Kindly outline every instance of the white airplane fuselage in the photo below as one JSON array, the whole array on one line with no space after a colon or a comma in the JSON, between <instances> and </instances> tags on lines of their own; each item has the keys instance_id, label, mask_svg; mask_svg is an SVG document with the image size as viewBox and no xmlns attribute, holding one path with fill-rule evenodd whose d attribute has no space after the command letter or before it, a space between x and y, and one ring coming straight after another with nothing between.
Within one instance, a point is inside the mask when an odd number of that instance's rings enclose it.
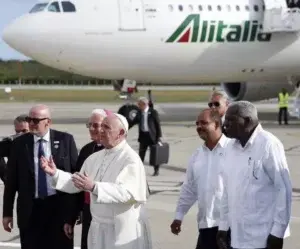
<instances>
[{"instance_id":1,"label":"white airplane fuselage","mask_svg":"<svg viewBox=\"0 0 300 249\"><path fill-rule=\"evenodd\" d=\"M263 6L264 0L231 0L227 2L223 0L190 0L186 1L172 0L73 0L77 12L49 12L47 9L52 0L43 11L26 14L14 21L4 32L4 40L12 47L29 57L42 63L55 68L93 77L109 79L133 79L138 82L167 83L225 82L259 81L286 80L286 76L298 76L300 72L300 41L298 32L267 33L260 33L264 13ZM235 9L238 5L240 10Z\"/></svg>"}]
</instances>

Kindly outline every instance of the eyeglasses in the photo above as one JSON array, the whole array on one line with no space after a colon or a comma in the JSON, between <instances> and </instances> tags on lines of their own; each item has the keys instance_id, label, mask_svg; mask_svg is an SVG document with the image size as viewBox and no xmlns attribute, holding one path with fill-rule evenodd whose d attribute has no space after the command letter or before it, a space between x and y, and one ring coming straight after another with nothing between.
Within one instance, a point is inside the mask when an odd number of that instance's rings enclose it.
<instances>
[{"instance_id":1,"label":"eyeglasses","mask_svg":"<svg viewBox=\"0 0 300 249\"><path fill-rule=\"evenodd\" d=\"M32 121L35 125L40 124L38 123L44 120L49 119L47 118L39 118L41 119L37 118L26 117L26 119L25 117L26 122L30 123Z\"/></svg>"},{"instance_id":2,"label":"eyeglasses","mask_svg":"<svg viewBox=\"0 0 300 249\"><path fill-rule=\"evenodd\" d=\"M87 122L86 127L89 128L94 127L92 128L96 129L100 128L101 124L97 123L88 123Z\"/></svg>"},{"instance_id":3,"label":"eyeglasses","mask_svg":"<svg viewBox=\"0 0 300 249\"><path fill-rule=\"evenodd\" d=\"M208 105L211 109L213 106L218 107L220 106L220 103L218 102L209 102Z\"/></svg>"}]
</instances>

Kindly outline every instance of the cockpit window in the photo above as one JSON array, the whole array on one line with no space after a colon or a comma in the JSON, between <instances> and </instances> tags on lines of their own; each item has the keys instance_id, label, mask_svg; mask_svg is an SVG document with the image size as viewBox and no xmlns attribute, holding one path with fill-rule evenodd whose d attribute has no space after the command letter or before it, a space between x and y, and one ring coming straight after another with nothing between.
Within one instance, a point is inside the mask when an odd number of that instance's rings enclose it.
<instances>
[{"instance_id":1,"label":"cockpit window","mask_svg":"<svg viewBox=\"0 0 300 249\"><path fill-rule=\"evenodd\" d=\"M37 4L31 9L29 13L34 13L43 11L48 4L49 3L39 3Z\"/></svg>"},{"instance_id":2,"label":"cockpit window","mask_svg":"<svg viewBox=\"0 0 300 249\"><path fill-rule=\"evenodd\" d=\"M58 2L54 2L50 4L48 8L48 11L53 12L60 12L59 2L58 4Z\"/></svg>"},{"instance_id":3,"label":"cockpit window","mask_svg":"<svg viewBox=\"0 0 300 249\"><path fill-rule=\"evenodd\" d=\"M66 1L62 1L62 4L63 12L76 12L76 9L74 4L70 2Z\"/></svg>"}]
</instances>

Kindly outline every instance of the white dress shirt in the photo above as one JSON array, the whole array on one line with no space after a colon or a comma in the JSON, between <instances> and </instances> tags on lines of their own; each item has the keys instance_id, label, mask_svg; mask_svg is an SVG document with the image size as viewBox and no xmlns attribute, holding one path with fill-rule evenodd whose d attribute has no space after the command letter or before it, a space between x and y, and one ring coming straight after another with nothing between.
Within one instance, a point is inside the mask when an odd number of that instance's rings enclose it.
<instances>
[{"instance_id":1,"label":"white dress shirt","mask_svg":"<svg viewBox=\"0 0 300 249\"><path fill-rule=\"evenodd\" d=\"M223 189L220 173L222 164L224 161L224 151L230 139L223 135L222 135L218 143L213 150L208 149L204 144L196 150L196 151L192 156L188 165L186 173L186 177L181 189L176 211L175 219L182 220L185 215L197 200L198 203L198 212L197 219L199 228L209 228L218 226L220 213L219 212L219 207Z\"/></svg>"},{"instance_id":2,"label":"white dress shirt","mask_svg":"<svg viewBox=\"0 0 300 249\"><path fill-rule=\"evenodd\" d=\"M144 122L145 123L141 124L142 126L142 130L143 132L147 132L149 131L148 122L148 113L149 107L147 106L144 111L142 111L143 118Z\"/></svg>"},{"instance_id":3,"label":"white dress shirt","mask_svg":"<svg viewBox=\"0 0 300 249\"><path fill-rule=\"evenodd\" d=\"M34 159L35 179L35 187L36 185L35 192L35 198L38 198L38 184L39 160L38 155L39 141L41 138L35 135L34 136ZM43 143L43 147L45 155L46 158L49 159L51 155L51 148L50 133L50 129L42 138L45 141L41 142ZM47 186L48 194L49 196L54 194L57 192L56 191L52 186L52 177L47 174L46 173L47 181Z\"/></svg>"},{"instance_id":4,"label":"white dress shirt","mask_svg":"<svg viewBox=\"0 0 300 249\"><path fill-rule=\"evenodd\" d=\"M219 230L227 230L230 226L231 232L231 246L234 248L266 248L266 244L267 238L270 233L275 236L281 238L289 236L289 223L291 214L292 188L286 159L283 145L274 135L266 131L259 124L247 143L243 148L238 140L231 140L226 151L226 163L223 168L222 177L224 181L224 192L221 203L221 218Z\"/></svg>"}]
</instances>

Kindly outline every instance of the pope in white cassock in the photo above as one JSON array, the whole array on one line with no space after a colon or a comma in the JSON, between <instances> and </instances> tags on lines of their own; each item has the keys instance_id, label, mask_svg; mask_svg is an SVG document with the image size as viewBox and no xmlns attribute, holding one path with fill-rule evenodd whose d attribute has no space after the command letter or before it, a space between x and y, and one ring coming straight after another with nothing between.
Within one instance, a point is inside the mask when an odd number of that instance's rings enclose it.
<instances>
[{"instance_id":1,"label":"pope in white cassock","mask_svg":"<svg viewBox=\"0 0 300 249\"><path fill-rule=\"evenodd\" d=\"M52 159L42 158L42 167L46 173L53 177L53 185L57 190L69 193L76 193L82 191L89 191L91 196L91 207L92 220L88 236L88 249L152 249L150 231L144 207L147 197L147 186L144 166L138 155L128 144L126 140L128 129L128 123L125 117L119 114L114 114L105 118L101 125L101 137L102 143L105 149L95 153L88 157L84 163L80 172L72 174L57 169Z\"/></svg>"}]
</instances>

